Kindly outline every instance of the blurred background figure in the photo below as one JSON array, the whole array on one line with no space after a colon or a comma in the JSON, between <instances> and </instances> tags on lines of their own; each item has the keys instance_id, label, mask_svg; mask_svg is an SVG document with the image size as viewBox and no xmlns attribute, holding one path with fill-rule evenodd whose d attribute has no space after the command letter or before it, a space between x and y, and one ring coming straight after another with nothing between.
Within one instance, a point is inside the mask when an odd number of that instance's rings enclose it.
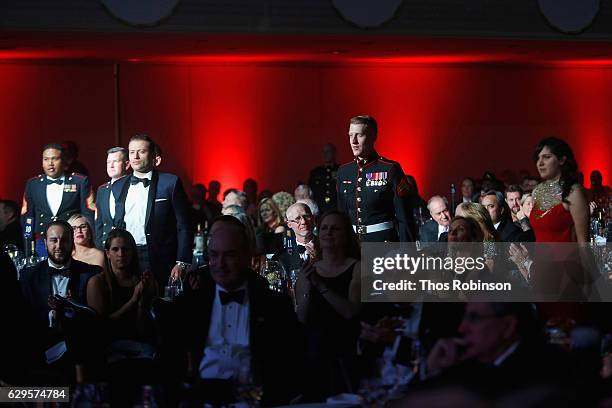
<instances>
[{"instance_id":1,"label":"blurred background figure","mask_svg":"<svg viewBox=\"0 0 612 408\"><path fill-rule=\"evenodd\" d=\"M78 173L86 176L90 175L85 165L78 160L78 156L79 150L77 144L73 141L65 141L61 143L62 149L63 147L64 170L66 174Z\"/></svg>"},{"instance_id":2,"label":"blurred background figure","mask_svg":"<svg viewBox=\"0 0 612 408\"><path fill-rule=\"evenodd\" d=\"M336 162L336 149L335 145L328 143L323 146L322 151L323 164L311 170L308 183L313 193L313 198L317 203L322 212L328 209L333 209L337 208L336 174L339 166Z\"/></svg>"}]
</instances>

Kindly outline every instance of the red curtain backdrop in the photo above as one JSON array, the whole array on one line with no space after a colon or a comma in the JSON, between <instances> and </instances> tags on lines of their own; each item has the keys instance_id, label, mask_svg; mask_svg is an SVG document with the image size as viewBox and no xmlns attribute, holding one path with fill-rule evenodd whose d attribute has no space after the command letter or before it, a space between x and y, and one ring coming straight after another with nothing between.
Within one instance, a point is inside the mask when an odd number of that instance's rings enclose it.
<instances>
[{"instance_id":1,"label":"red curtain backdrop","mask_svg":"<svg viewBox=\"0 0 612 408\"><path fill-rule=\"evenodd\" d=\"M223 189L242 186L244 178L254 177L262 188L292 191L297 181L307 180L309 170L320 162L322 143L335 142L341 163L350 160L347 119L356 114L373 114L379 121L378 153L400 162L406 173L415 175L425 198L435 193L448 193L450 183L458 184L464 175L479 177L486 169L511 178L524 170L536 174L531 155L539 138L556 134L571 143L588 186L588 175L593 169L601 169L606 184L611 184L612 71L604 67L547 68L512 66L409 66L401 64L339 66L242 64L163 64L125 63L119 69L121 143L126 144L130 134L139 131L148 132L163 148L162 170L178 173L186 185L220 179ZM40 172L40 147L49 141L72 139L80 145L80 159L88 167L95 185L105 181L105 150L115 145L115 95L113 69L111 64L0 64L0 129L5 159L0 162L0 197L20 200L25 180Z\"/></svg>"}]
</instances>

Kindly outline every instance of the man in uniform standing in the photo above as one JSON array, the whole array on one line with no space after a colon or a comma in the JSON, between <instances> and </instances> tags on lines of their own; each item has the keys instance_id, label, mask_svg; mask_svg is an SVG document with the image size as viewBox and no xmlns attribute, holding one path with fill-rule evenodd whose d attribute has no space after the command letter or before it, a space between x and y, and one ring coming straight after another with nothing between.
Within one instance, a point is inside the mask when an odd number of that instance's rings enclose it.
<instances>
[{"instance_id":1,"label":"man in uniform standing","mask_svg":"<svg viewBox=\"0 0 612 408\"><path fill-rule=\"evenodd\" d=\"M333 144L329 143L324 145L322 149L324 164L311 170L308 183L313 193L313 198L317 204L321 213L327 210L337 208L336 181L336 177L339 165L336 162L336 149Z\"/></svg>"},{"instance_id":2,"label":"man in uniform standing","mask_svg":"<svg viewBox=\"0 0 612 408\"><path fill-rule=\"evenodd\" d=\"M115 225L114 221L116 201L122 191L117 186L116 181L126 176L129 168L129 162L127 149L120 147L113 147L107 151L107 159L106 163L107 173L111 180L99 186L96 195L95 239L97 247L103 250L106 238Z\"/></svg>"},{"instance_id":3,"label":"man in uniform standing","mask_svg":"<svg viewBox=\"0 0 612 408\"><path fill-rule=\"evenodd\" d=\"M414 240L411 231L412 220L408 200L409 187L400 164L382 157L375 151L374 146L377 136L377 122L372 116L357 116L350 119L349 140L354 157L353 161L341 166L338 171L337 178L339 209L345 211L351 218L353 226L361 241L368 242L398 241L405 242Z\"/></svg>"},{"instance_id":4,"label":"man in uniform standing","mask_svg":"<svg viewBox=\"0 0 612 408\"><path fill-rule=\"evenodd\" d=\"M48 224L53 221L60 220L66 221L72 215L76 213L82 213L93 226L95 206L93 192L87 177L78 173L64 174L64 153L60 144L48 144L43 148L42 157L42 165L44 173L31 178L26 184L21 213L22 217L22 222L26 231L32 231L36 240L36 251L39 256L47 256L46 248L40 236L45 230Z\"/></svg>"}]
</instances>

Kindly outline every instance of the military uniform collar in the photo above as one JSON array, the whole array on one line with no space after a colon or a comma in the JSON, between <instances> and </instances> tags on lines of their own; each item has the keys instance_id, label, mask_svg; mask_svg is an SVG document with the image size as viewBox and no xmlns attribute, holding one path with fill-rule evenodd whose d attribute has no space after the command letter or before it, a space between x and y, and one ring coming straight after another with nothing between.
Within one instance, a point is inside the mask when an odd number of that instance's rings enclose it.
<instances>
[{"instance_id":1,"label":"military uniform collar","mask_svg":"<svg viewBox=\"0 0 612 408\"><path fill-rule=\"evenodd\" d=\"M373 162L379 159L380 157L376 151L375 151L367 158L363 158L355 157L354 159L358 166L362 167L372 163Z\"/></svg>"}]
</instances>

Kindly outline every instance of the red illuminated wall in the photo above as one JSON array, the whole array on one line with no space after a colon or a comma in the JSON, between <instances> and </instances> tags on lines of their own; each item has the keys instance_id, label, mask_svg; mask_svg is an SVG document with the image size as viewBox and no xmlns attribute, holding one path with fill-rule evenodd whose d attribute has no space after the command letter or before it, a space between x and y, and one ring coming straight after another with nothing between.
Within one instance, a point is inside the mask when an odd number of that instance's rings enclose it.
<instances>
[{"instance_id":1,"label":"red illuminated wall","mask_svg":"<svg viewBox=\"0 0 612 408\"><path fill-rule=\"evenodd\" d=\"M163 150L163 170L179 173L186 183L221 180L223 188L240 187L244 178L255 177L263 188L292 190L297 180L307 180L308 170L320 162L320 145L331 140L337 144L341 161L349 160L347 121L350 116L369 113L378 118L380 127L378 150L384 156L400 161L405 171L416 176L424 196L448 191L448 185L467 175L477 176L490 169L501 175L505 169L535 171L530 156L539 137L555 134L568 139L586 176L594 168L602 169L605 183L611 184L611 120L612 71L604 68L454 67L359 66L255 65L158 65L133 63L120 67L121 133L124 144L131 133L145 130L160 142ZM80 143L83 158L97 183L104 181L104 150L114 144L114 99L112 65L0 65L0 129L8 158L1 163L0 195L18 199L26 179L39 169L39 146L48 139L74 139Z\"/></svg>"}]
</instances>

